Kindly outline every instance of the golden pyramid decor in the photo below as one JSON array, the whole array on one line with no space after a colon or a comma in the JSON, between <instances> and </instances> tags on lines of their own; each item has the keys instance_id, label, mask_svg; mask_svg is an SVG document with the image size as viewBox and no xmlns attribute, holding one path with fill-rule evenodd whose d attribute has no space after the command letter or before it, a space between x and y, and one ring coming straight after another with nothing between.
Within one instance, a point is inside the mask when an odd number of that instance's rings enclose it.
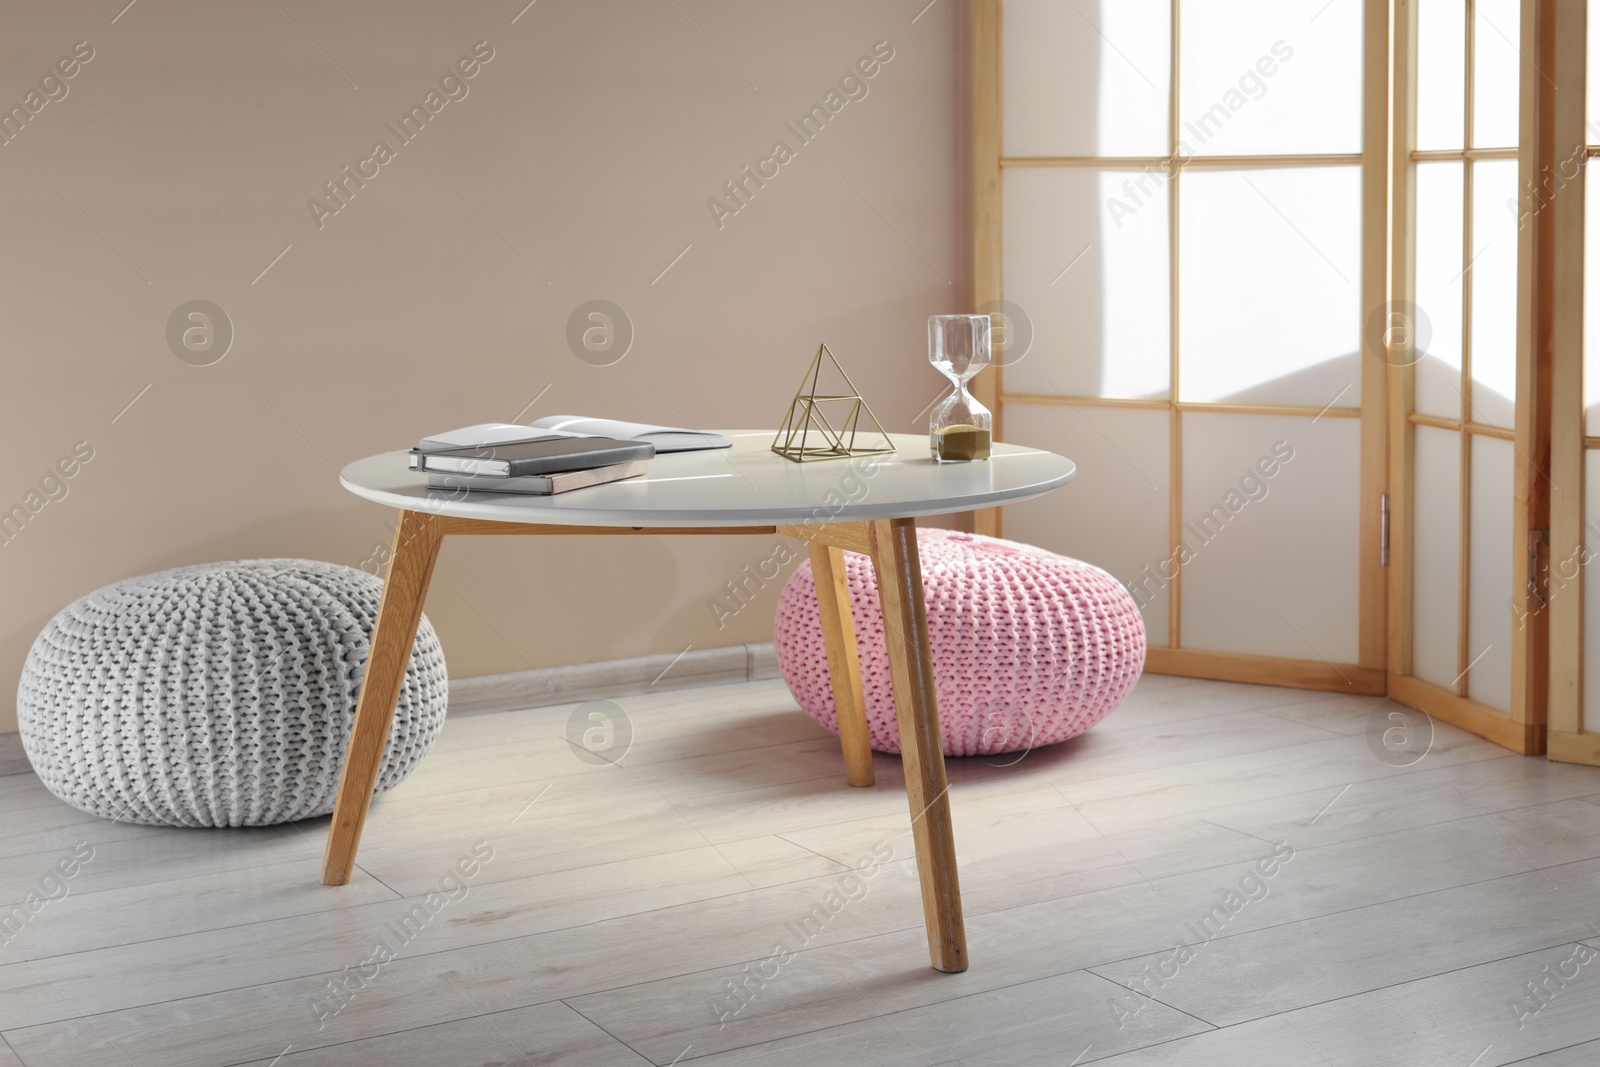
<instances>
[{"instance_id":1,"label":"golden pyramid decor","mask_svg":"<svg viewBox=\"0 0 1600 1067\"><path fill-rule=\"evenodd\" d=\"M805 374L772 446L773 451L795 462L895 452L893 443L827 345L822 343ZM819 392L824 353L843 384L845 392L829 394ZM823 408L823 404L850 405L837 428ZM856 443L858 432L870 437L874 432L881 441L881 446ZM860 423L863 412L874 429L862 429Z\"/></svg>"}]
</instances>

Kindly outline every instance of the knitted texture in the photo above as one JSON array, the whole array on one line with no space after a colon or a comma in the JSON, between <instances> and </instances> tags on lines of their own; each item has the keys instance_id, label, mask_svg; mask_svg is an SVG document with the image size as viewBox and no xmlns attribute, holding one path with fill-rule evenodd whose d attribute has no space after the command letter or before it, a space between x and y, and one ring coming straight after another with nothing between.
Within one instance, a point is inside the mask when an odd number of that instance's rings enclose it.
<instances>
[{"instance_id":1,"label":"knitted texture","mask_svg":"<svg viewBox=\"0 0 1600 1067\"><path fill-rule=\"evenodd\" d=\"M29 760L48 789L70 805L104 817L148 825L257 826L304 819L332 812L382 589L380 579L349 567L307 560L267 559L189 566L116 583L85 596L60 612L35 639L17 691L21 738ZM443 654L434 629L424 616L413 647L377 786L383 792L402 781L437 739L446 711L447 683Z\"/></svg>"},{"instance_id":2,"label":"knitted texture","mask_svg":"<svg viewBox=\"0 0 1600 1067\"><path fill-rule=\"evenodd\" d=\"M1013 752L1063 741L1088 729L1121 703L1140 675L1146 648L1144 624L1132 596L1111 576L1097 567L1020 543L948 530L920 529L918 535L944 752L951 756ZM774 641L780 670L800 707L821 725L837 733L837 719L810 562L806 561L792 574L778 601ZM897 754L900 748L876 579L868 556L845 552L872 749Z\"/></svg>"}]
</instances>

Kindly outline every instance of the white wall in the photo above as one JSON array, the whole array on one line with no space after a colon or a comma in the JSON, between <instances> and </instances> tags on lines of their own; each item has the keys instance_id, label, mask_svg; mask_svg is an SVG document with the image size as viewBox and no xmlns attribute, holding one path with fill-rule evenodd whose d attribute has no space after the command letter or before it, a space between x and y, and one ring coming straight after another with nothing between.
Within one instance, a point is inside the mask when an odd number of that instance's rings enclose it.
<instances>
[{"instance_id":1,"label":"white wall","mask_svg":"<svg viewBox=\"0 0 1600 1067\"><path fill-rule=\"evenodd\" d=\"M0 149L0 511L18 502L81 440L94 457L0 549L0 689L10 692L35 633L68 600L123 577L192 562L282 554L358 564L387 539L392 515L340 490L337 466L448 426L513 416L546 389L530 415L581 412L706 425L775 425L818 341L827 340L890 429L910 431L941 382L925 361L923 317L961 307L956 0L903 2L755 4L724 0L540 0L516 18L522 2L386 2L242 4L116 1L7 7L0 15L0 105L17 104L76 42L88 41L94 57ZM708 600L745 565L769 557L772 539L491 540L447 544L428 605L455 676L768 639L776 588L718 631ZM608 368L581 363L564 342L569 313L593 297L625 308L638 334L626 359ZM164 336L171 312L193 298L214 301L232 320L236 339L221 362L198 368L177 359ZM881 40L894 52L866 88L804 147L787 128ZM494 58L404 147L386 130L481 40ZM797 153L741 212L717 225L706 201L783 138ZM382 137L397 156L320 228L306 202ZM15 728L7 701L0 730Z\"/></svg>"}]
</instances>

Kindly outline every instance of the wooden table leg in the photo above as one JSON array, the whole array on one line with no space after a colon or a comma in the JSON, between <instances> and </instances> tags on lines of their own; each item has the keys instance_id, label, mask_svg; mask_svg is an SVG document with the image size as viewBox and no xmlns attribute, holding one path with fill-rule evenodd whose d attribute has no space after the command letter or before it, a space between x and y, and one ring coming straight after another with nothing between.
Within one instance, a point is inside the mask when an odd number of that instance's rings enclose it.
<instances>
[{"instance_id":1,"label":"wooden table leg","mask_svg":"<svg viewBox=\"0 0 1600 1067\"><path fill-rule=\"evenodd\" d=\"M851 598L842 549L812 540L809 547L822 631L825 643L848 785L858 787L873 786L875 779L851 605Z\"/></svg>"},{"instance_id":2,"label":"wooden table leg","mask_svg":"<svg viewBox=\"0 0 1600 1067\"><path fill-rule=\"evenodd\" d=\"M962 972L968 967L963 919L930 644L914 519L871 521L868 532L873 564L877 575L894 696L932 966L944 972Z\"/></svg>"},{"instance_id":3,"label":"wooden table leg","mask_svg":"<svg viewBox=\"0 0 1600 1067\"><path fill-rule=\"evenodd\" d=\"M443 525L437 516L402 510L397 523L391 555L348 746L326 850L322 878L324 885L345 885L350 879L361 834L370 804L422 612L423 604L443 536Z\"/></svg>"}]
</instances>

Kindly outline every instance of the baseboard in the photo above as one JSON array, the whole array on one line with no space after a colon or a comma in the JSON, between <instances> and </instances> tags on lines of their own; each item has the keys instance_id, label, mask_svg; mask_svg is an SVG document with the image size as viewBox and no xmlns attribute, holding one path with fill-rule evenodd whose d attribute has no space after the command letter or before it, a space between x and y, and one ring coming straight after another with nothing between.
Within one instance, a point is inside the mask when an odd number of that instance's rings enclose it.
<instances>
[{"instance_id":1,"label":"baseboard","mask_svg":"<svg viewBox=\"0 0 1600 1067\"><path fill-rule=\"evenodd\" d=\"M651 655L450 680L449 714L460 715L522 709L640 693L775 678L778 674L776 658L772 643L730 646Z\"/></svg>"},{"instance_id":2,"label":"baseboard","mask_svg":"<svg viewBox=\"0 0 1600 1067\"><path fill-rule=\"evenodd\" d=\"M774 643L750 644L745 646L749 653L749 680L765 680L778 678L780 674Z\"/></svg>"},{"instance_id":3,"label":"baseboard","mask_svg":"<svg viewBox=\"0 0 1600 1067\"><path fill-rule=\"evenodd\" d=\"M31 771L31 765L27 758L20 740L20 734L16 732L0 733L0 776L15 775Z\"/></svg>"}]
</instances>

